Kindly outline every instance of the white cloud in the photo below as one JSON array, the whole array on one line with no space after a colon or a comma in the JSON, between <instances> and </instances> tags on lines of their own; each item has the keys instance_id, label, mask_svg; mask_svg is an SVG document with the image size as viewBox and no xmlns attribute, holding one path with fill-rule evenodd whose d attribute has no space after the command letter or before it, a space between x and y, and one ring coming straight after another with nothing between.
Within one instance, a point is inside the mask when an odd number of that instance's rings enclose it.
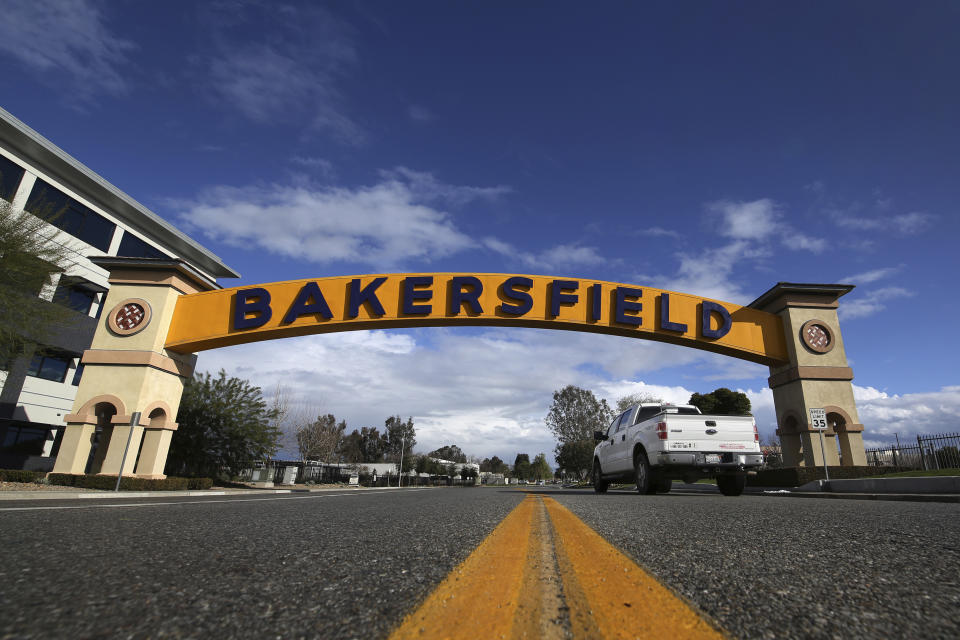
<instances>
[{"instance_id":1,"label":"white cloud","mask_svg":"<svg viewBox=\"0 0 960 640\"><path fill-rule=\"evenodd\" d=\"M957 432L960 421L960 386L946 386L936 391L892 395L874 388L853 385L860 420L865 429L864 438L868 448L881 446L893 443L898 435L902 444L916 443L916 436Z\"/></svg>"},{"instance_id":2,"label":"white cloud","mask_svg":"<svg viewBox=\"0 0 960 640\"><path fill-rule=\"evenodd\" d=\"M899 272L903 268L903 264L895 267L887 267L876 269L842 278L841 282L854 284L859 286L877 281Z\"/></svg>"},{"instance_id":3,"label":"white cloud","mask_svg":"<svg viewBox=\"0 0 960 640\"><path fill-rule=\"evenodd\" d=\"M672 230L665 229L661 227L656 226L641 230L636 234L640 236L661 237L666 237L679 238L683 237L679 232Z\"/></svg>"},{"instance_id":4,"label":"white cloud","mask_svg":"<svg viewBox=\"0 0 960 640\"><path fill-rule=\"evenodd\" d=\"M338 84L356 65L357 56L349 27L317 5L281 6L255 4L206 6L212 51L199 59L206 73L204 81L222 104L235 109L253 121L290 123L325 132L344 144L359 145L366 141L367 133L347 112ZM250 32L258 34L250 40Z\"/></svg>"},{"instance_id":5,"label":"white cloud","mask_svg":"<svg viewBox=\"0 0 960 640\"><path fill-rule=\"evenodd\" d=\"M434 175L428 172L419 172L402 166L389 170L383 170L379 173L387 181L404 184L415 200L424 202L441 201L457 206L461 206L475 200L483 200L492 201L511 192L513 188L503 185L492 187L480 187L446 184L438 181Z\"/></svg>"},{"instance_id":6,"label":"white cloud","mask_svg":"<svg viewBox=\"0 0 960 640\"><path fill-rule=\"evenodd\" d=\"M426 123L431 121L434 119L434 115L427 108L417 105L410 105L407 110L408 117L412 120L419 123Z\"/></svg>"},{"instance_id":7,"label":"white cloud","mask_svg":"<svg viewBox=\"0 0 960 640\"><path fill-rule=\"evenodd\" d=\"M936 219L935 215L919 212L914 212L893 216L874 215L870 216L857 215L841 210L831 210L831 214L835 224L843 228L864 231L884 231L907 235L915 235L921 233L931 227Z\"/></svg>"},{"instance_id":8,"label":"white cloud","mask_svg":"<svg viewBox=\"0 0 960 640\"><path fill-rule=\"evenodd\" d=\"M777 231L780 225L779 221L781 216L775 203L769 199L760 199L749 202L742 202L720 201L712 203L707 206L708 210L719 213L723 216L719 231L722 235L738 240L763 240Z\"/></svg>"},{"instance_id":9,"label":"white cloud","mask_svg":"<svg viewBox=\"0 0 960 640\"><path fill-rule=\"evenodd\" d=\"M325 178L331 177L334 173L334 169L333 165L330 161L320 157L300 156L295 156L290 159L291 163L312 171Z\"/></svg>"},{"instance_id":10,"label":"white cloud","mask_svg":"<svg viewBox=\"0 0 960 640\"><path fill-rule=\"evenodd\" d=\"M664 289L695 294L708 298L746 304L750 299L731 278L735 266L740 265L745 255L752 248L747 241L739 240L718 248L708 249L695 254L687 253L678 254L680 264L677 275L671 277L659 276L652 281L653 285Z\"/></svg>"},{"instance_id":11,"label":"white cloud","mask_svg":"<svg viewBox=\"0 0 960 640\"><path fill-rule=\"evenodd\" d=\"M891 299L914 296L913 292L900 287L886 287L857 295L855 294L849 299L845 298L838 310L841 319L846 320L870 316L883 310Z\"/></svg>"},{"instance_id":12,"label":"white cloud","mask_svg":"<svg viewBox=\"0 0 960 640\"><path fill-rule=\"evenodd\" d=\"M604 264L607 260L599 254L595 247L572 244L562 244L554 246L539 252L531 252L523 251L506 242L494 237L487 237L482 240L482 244L487 248L505 257L516 261L525 267L538 270L552 270L579 265L597 265Z\"/></svg>"},{"instance_id":13,"label":"white cloud","mask_svg":"<svg viewBox=\"0 0 960 640\"><path fill-rule=\"evenodd\" d=\"M86 100L92 99L99 90L119 95L128 89L128 83L118 69L127 62L126 53L134 48L134 44L111 33L99 8L93 3L86 0L12 0L3 3L0 25L0 50L18 59L33 70L67 76L71 82L71 95Z\"/></svg>"},{"instance_id":14,"label":"white cloud","mask_svg":"<svg viewBox=\"0 0 960 640\"><path fill-rule=\"evenodd\" d=\"M274 184L244 187L217 186L206 189L194 199L172 203L179 211L178 217L185 229L199 231L208 238L241 247L257 246L275 254L320 263L351 261L384 268L393 267L412 259L427 261L474 247L475 243L458 229L448 212L421 203L426 200L446 200L462 204L478 198L493 198L506 189L501 187L488 189L440 184L430 176L400 169L390 177L372 186L353 189L322 186Z\"/></svg>"}]
</instances>

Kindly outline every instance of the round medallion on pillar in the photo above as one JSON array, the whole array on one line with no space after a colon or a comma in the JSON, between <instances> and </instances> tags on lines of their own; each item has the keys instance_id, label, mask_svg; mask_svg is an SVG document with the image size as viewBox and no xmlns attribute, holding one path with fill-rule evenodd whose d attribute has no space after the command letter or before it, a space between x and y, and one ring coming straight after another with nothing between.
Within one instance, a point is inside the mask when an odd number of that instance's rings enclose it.
<instances>
[{"instance_id":1,"label":"round medallion on pillar","mask_svg":"<svg viewBox=\"0 0 960 640\"><path fill-rule=\"evenodd\" d=\"M804 345L812 351L821 354L829 352L833 349L835 342L833 334L826 322L818 319L814 319L808 321L802 325L800 332L801 339Z\"/></svg>"},{"instance_id":2,"label":"round medallion on pillar","mask_svg":"<svg viewBox=\"0 0 960 640\"><path fill-rule=\"evenodd\" d=\"M139 298L129 298L114 306L107 317L107 325L114 334L122 336L127 336L135 334L146 328L151 318L151 308L148 302Z\"/></svg>"}]
</instances>

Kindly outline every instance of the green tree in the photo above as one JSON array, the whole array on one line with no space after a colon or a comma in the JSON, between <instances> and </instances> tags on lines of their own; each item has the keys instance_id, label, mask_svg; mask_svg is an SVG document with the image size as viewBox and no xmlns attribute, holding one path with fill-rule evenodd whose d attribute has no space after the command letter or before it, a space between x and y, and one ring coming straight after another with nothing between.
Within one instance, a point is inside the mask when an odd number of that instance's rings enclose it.
<instances>
[{"instance_id":1,"label":"green tree","mask_svg":"<svg viewBox=\"0 0 960 640\"><path fill-rule=\"evenodd\" d=\"M59 231L34 215L16 209L7 201L0 199L0 368L6 368L17 357L32 354L34 347L45 342L50 333L70 317L69 310L60 305L53 304L40 297L43 288L52 284L52 275L64 271L69 261L62 235Z\"/></svg>"},{"instance_id":2,"label":"green tree","mask_svg":"<svg viewBox=\"0 0 960 640\"><path fill-rule=\"evenodd\" d=\"M384 451L388 461L399 462L402 448L404 459L404 467L408 466L407 456L411 456L416 443L416 434L412 417L405 422L398 415L387 418L385 422Z\"/></svg>"},{"instance_id":3,"label":"green tree","mask_svg":"<svg viewBox=\"0 0 960 640\"><path fill-rule=\"evenodd\" d=\"M546 425L561 444L569 442L588 442L593 440L594 431L605 429L609 424L613 414L605 400L598 400L591 391L574 386L570 385L553 393L553 402L545 419Z\"/></svg>"},{"instance_id":4,"label":"green tree","mask_svg":"<svg viewBox=\"0 0 960 640\"><path fill-rule=\"evenodd\" d=\"M513 467L513 476L521 480L525 480L530 477L531 465L529 455L524 453L517 453Z\"/></svg>"},{"instance_id":5,"label":"green tree","mask_svg":"<svg viewBox=\"0 0 960 640\"><path fill-rule=\"evenodd\" d=\"M222 476L235 477L258 461L268 459L276 453L282 434L276 423L277 410L268 406L264 399L260 388L250 385L248 381L228 376L222 369L215 378L208 373L198 375L186 382L177 417L179 427L172 439L166 469L169 474L216 477Z\"/></svg>"},{"instance_id":6,"label":"green tree","mask_svg":"<svg viewBox=\"0 0 960 640\"><path fill-rule=\"evenodd\" d=\"M594 447L595 443L591 440L565 443L558 445L555 451L555 456L558 466L569 474L575 475L581 480L585 478L592 468Z\"/></svg>"},{"instance_id":7,"label":"green tree","mask_svg":"<svg viewBox=\"0 0 960 640\"><path fill-rule=\"evenodd\" d=\"M505 473L508 469L507 465L497 456L494 456L490 458L484 459L480 466L481 471L500 474Z\"/></svg>"},{"instance_id":8,"label":"green tree","mask_svg":"<svg viewBox=\"0 0 960 640\"><path fill-rule=\"evenodd\" d=\"M743 392L735 392L725 388L718 388L712 392L705 394L693 393L688 403L697 407L704 414L745 416L750 415L751 405L749 398Z\"/></svg>"},{"instance_id":9,"label":"green tree","mask_svg":"<svg viewBox=\"0 0 960 640\"><path fill-rule=\"evenodd\" d=\"M467 457L459 447L455 445L446 445L435 450L429 453L429 456L455 462L463 463L467 462Z\"/></svg>"},{"instance_id":10,"label":"green tree","mask_svg":"<svg viewBox=\"0 0 960 640\"><path fill-rule=\"evenodd\" d=\"M537 480L545 480L551 477L552 473L552 469L546 459L545 453L541 453L536 456L531 464L531 478Z\"/></svg>"},{"instance_id":11,"label":"green tree","mask_svg":"<svg viewBox=\"0 0 960 640\"><path fill-rule=\"evenodd\" d=\"M615 411L618 414L622 413L635 404L644 403L664 403L662 398L646 392L638 392L621 397L617 401Z\"/></svg>"}]
</instances>

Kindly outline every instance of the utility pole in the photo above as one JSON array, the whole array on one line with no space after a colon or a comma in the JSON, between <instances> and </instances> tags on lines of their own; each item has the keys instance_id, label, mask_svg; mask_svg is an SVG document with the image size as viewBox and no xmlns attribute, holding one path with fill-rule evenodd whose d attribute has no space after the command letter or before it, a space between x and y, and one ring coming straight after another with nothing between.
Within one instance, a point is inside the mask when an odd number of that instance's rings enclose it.
<instances>
[{"instance_id":1,"label":"utility pole","mask_svg":"<svg viewBox=\"0 0 960 640\"><path fill-rule=\"evenodd\" d=\"M401 436L401 448L399 464L398 484L398 488L400 488L402 484L402 471L403 455L405 440L404 436Z\"/></svg>"}]
</instances>

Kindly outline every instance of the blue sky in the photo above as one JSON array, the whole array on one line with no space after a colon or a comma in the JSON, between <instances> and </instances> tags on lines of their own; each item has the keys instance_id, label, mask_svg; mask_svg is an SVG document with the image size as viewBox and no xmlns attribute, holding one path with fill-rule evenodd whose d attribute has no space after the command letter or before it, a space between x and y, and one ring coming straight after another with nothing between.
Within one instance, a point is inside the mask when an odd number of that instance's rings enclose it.
<instances>
[{"instance_id":1,"label":"blue sky","mask_svg":"<svg viewBox=\"0 0 960 640\"><path fill-rule=\"evenodd\" d=\"M746 304L778 281L852 283L858 287L842 300L841 323L866 438L871 443L960 428L959 348L950 323L960 312L956 291L960 154L960 86L958 82L960 7L954 2L736 3L385 2L339 3L2 1L0 64L5 80L3 107L139 201L193 235L244 275L236 284L385 271L458 271L537 273L630 282ZM675 401L723 385L750 393L762 431L772 432L774 421L765 367L688 349L630 339L533 330L433 329L315 336L206 352L200 368L224 367L270 389L281 380L304 407L343 416L351 427L378 425L390 414L414 415L422 450L451 442L476 455L550 452L553 444L542 423L554 388L582 385L611 400L633 390L651 390Z\"/></svg>"}]
</instances>

